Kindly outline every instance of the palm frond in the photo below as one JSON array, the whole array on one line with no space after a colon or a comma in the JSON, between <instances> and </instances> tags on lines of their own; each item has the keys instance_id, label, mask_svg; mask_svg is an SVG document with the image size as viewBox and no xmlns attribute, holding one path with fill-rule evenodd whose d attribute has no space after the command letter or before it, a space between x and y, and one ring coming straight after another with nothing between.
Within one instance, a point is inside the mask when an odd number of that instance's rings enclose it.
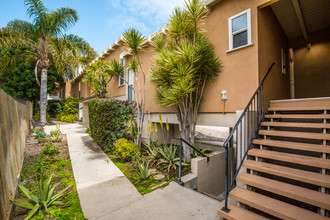
<instances>
[{"instance_id":1,"label":"palm frond","mask_svg":"<svg viewBox=\"0 0 330 220\"><path fill-rule=\"evenodd\" d=\"M38 34L36 30L36 27L31 23L30 22L17 19L14 19L8 23L6 29L9 30L10 30L16 33L19 33L24 36L34 40L35 41L37 41L38 37Z\"/></svg>"},{"instance_id":2,"label":"palm frond","mask_svg":"<svg viewBox=\"0 0 330 220\"><path fill-rule=\"evenodd\" d=\"M44 23L45 17L48 11L48 10L45 6L42 0L25 0L25 5L28 6L27 13L29 17L33 19L33 23L38 27L41 29L39 31L43 34Z\"/></svg>"},{"instance_id":3,"label":"palm frond","mask_svg":"<svg viewBox=\"0 0 330 220\"><path fill-rule=\"evenodd\" d=\"M78 20L78 14L76 10L69 8L64 7L66 8L61 8L55 11L53 11L49 14L50 26L54 35L61 35L68 29L74 25Z\"/></svg>"},{"instance_id":4,"label":"palm frond","mask_svg":"<svg viewBox=\"0 0 330 220\"><path fill-rule=\"evenodd\" d=\"M138 54L144 45L144 43L146 39L140 32L133 28L129 29L127 29L123 34L123 41L126 46L131 50L133 54Z\"/></svg>"}]
</instances>

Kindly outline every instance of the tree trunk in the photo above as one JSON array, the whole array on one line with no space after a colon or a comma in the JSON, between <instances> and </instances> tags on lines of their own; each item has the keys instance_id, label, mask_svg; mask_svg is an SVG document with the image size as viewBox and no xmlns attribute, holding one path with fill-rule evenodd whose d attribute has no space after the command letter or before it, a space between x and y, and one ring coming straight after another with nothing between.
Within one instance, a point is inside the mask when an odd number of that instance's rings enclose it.
<instances>
[{"instance_id":1,"label":"tree trunk","mask_svg":"<svg viewBox=\"0 0 330 220\"><path fill-rule=\"evenodd\" d=\"M47 68L42 68L41 75L41 79L40 96L40 121L42 124L46 124L46 117L47 99Z\"/></svg>"}]
</instances>

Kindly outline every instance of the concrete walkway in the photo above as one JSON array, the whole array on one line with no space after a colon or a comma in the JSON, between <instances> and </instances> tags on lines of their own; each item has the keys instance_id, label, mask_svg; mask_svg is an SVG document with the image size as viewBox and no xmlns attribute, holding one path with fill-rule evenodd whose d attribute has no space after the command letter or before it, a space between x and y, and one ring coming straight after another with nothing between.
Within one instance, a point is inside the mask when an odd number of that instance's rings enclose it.
<instances>
[{"instance_id":1,"label":"concrete walkway","mask_svg":"<svg viewBox=\"0 0 330 220\"><path fill-rule=\"evenodd\" d=\"M87 219L100 219L104 220L119 219L137 219L135 220L160 219L182 220L187 219L203 219L207 220L220 219L217 215L217 210L220 206L220 202L197 192L180 186L173 182L168 186L163 189L158 189L144 196L142 196L125 176L103 152L100 148L85 131L86 128L78 124L62 124L60 130L67 135L68 143L73 170L82 209L84 214ZM46 126L45 130L48 134L50 130L55 129L55 126Z\"/></svg>"}]
</instances>

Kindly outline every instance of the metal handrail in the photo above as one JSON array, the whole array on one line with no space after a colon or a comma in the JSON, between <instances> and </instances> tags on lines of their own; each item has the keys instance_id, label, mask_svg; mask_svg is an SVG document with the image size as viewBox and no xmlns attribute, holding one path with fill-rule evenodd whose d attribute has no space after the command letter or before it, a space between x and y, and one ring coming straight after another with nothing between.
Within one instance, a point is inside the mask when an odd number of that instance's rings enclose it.
<instances>
[{"instance_id":1,"label":"metal handrail","mask_svg":"<svg viewBox=\"0 0 330 220\"><path fill-rule=\"evenodd\" d=\"M199 150L192 146L192 145L182 138L180 138L180 147L179 145L180 151L179 168L179 178L174 182L176 182L181 185L184 185L184 182L181 181L182 169L182 144L183 142L191 148L198 152L200 155L207 158L207 162L208 162L210 158L208 158L210 157L204 154Z\"/></svg>"},{"instance_id":2,"label":"metal handrail","mask_svg":"<svg viewBox=\"0 0 330 220\"><path fill-rule=\"evenodd\" d=\"M228 213L230 211L228 208L228 195L236 181L236 178L251 146L254 138L256 137L258 130L265 113L263 107L263 85L265 80L269 74L275 63L272 63L263 79L256 90L230 133L223 146L226 150L225 173L225 205L222 209L223 211ZM230 165L231 175L229 188L228 186L228 180L229 176L228 172L229 168L229 151L231 148L231 158ZM236 135L236 154L234 159L234 141ZM234 161L236 161L236 165L234 166ZM235 167L235 174L233 169ZM240 145L240 148L237 147ZM237 154L240 152L240 155Z\"/></svg>"}]
</instances>

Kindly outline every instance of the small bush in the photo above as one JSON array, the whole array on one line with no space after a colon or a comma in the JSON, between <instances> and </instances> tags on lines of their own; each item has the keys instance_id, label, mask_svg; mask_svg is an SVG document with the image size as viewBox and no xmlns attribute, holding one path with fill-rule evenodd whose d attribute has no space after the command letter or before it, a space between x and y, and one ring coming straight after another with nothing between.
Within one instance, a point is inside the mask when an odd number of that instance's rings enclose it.
<instances>
[{"instance_id":1,"label":"small bush","mask_svg":"<svg viewBox=\"0 0 330 220\"><path fill-rule=\"evenodd\" d=\"M39 110L37 111L36 112L33 117L35 121L39 121L40 119L40 111ZM47 112L46 115L46 120L47 122L51 122L51 119L49 114Z\"/></svg>"},{"instance_id":2,"label":"small bush","mask_svg":"<svg viewBox=\"0 0 330 220\"><path fill-rule=\"evenodd\" d=\"M87 128L86 131L87 134L91 135L91 129L89 128Z\"/></svg>"},{"instance_id":3,"label":"small bush","mask_svg":"<svg viewBox=\"0 0 330 220\"><path fill-rule=\"evenodd\" d=\"M136 154L139 152L139 149L136 143L134 143L124 138L120 138L114 145L115 146L115 150L114 152L116 156L120 157L125 160L129 160L130 159Z\"/></svg>"},{"instance_id":4,"label":"small bush","mask_svg":"<svg viewBox=\"0 0 330 220\"><path fill-rule=\"evenodd\" d=\"M56 118L61 121L64 122L72 123L77 120L78 120L78 113L79 103L80 99L78 98L69 97L65 99L62 99L60 102L60 106L57 107L57 113Z\"/></svg>"},{"instance_id":5,"label":"small bush","mask_svg":"<svg viewBox=\"0 0 330 220\"><path fill-rule=\"evenodd\" d=\"M40 127L36 127L34 130L35 135L36 133L36 138L39 139L45 138L46 136L46 134Z\"/></svg>"},{"instance_id":6,"label":"small bush","mask_svg":"<svg viewBox=\"0 0 330 220\"><path fill-rule=\"evenodd\" d=\"M53 130L51 131L50 132L50 137L52 142L61 142L63 138L62 134L61 134L60 130Z\"/></svg>"},{"instance_id":7,"label":"small bush","mask_svg":"<svg viewBox=\"0 0 330 220\"><path fill-rule=\"evenodd\" d=\"M59 149L60 148L56 146L51 143L46 143L48 144L43 144L44 148L43 146L42 151L43 154L51 156L56 155L60 153Z\"/></svg>"},{"instance_id":8,"label":"small bush","mask_svg":"<svg viewBox=\"0 0 330 220\"><path fill-rule=\"evenodd\" d=\"M60 117L60 121L69 123L73 123L74 121L78 120L78 115L76 114L72 114L68 115L64 115Z\"/></svg>"}]
</instances>

